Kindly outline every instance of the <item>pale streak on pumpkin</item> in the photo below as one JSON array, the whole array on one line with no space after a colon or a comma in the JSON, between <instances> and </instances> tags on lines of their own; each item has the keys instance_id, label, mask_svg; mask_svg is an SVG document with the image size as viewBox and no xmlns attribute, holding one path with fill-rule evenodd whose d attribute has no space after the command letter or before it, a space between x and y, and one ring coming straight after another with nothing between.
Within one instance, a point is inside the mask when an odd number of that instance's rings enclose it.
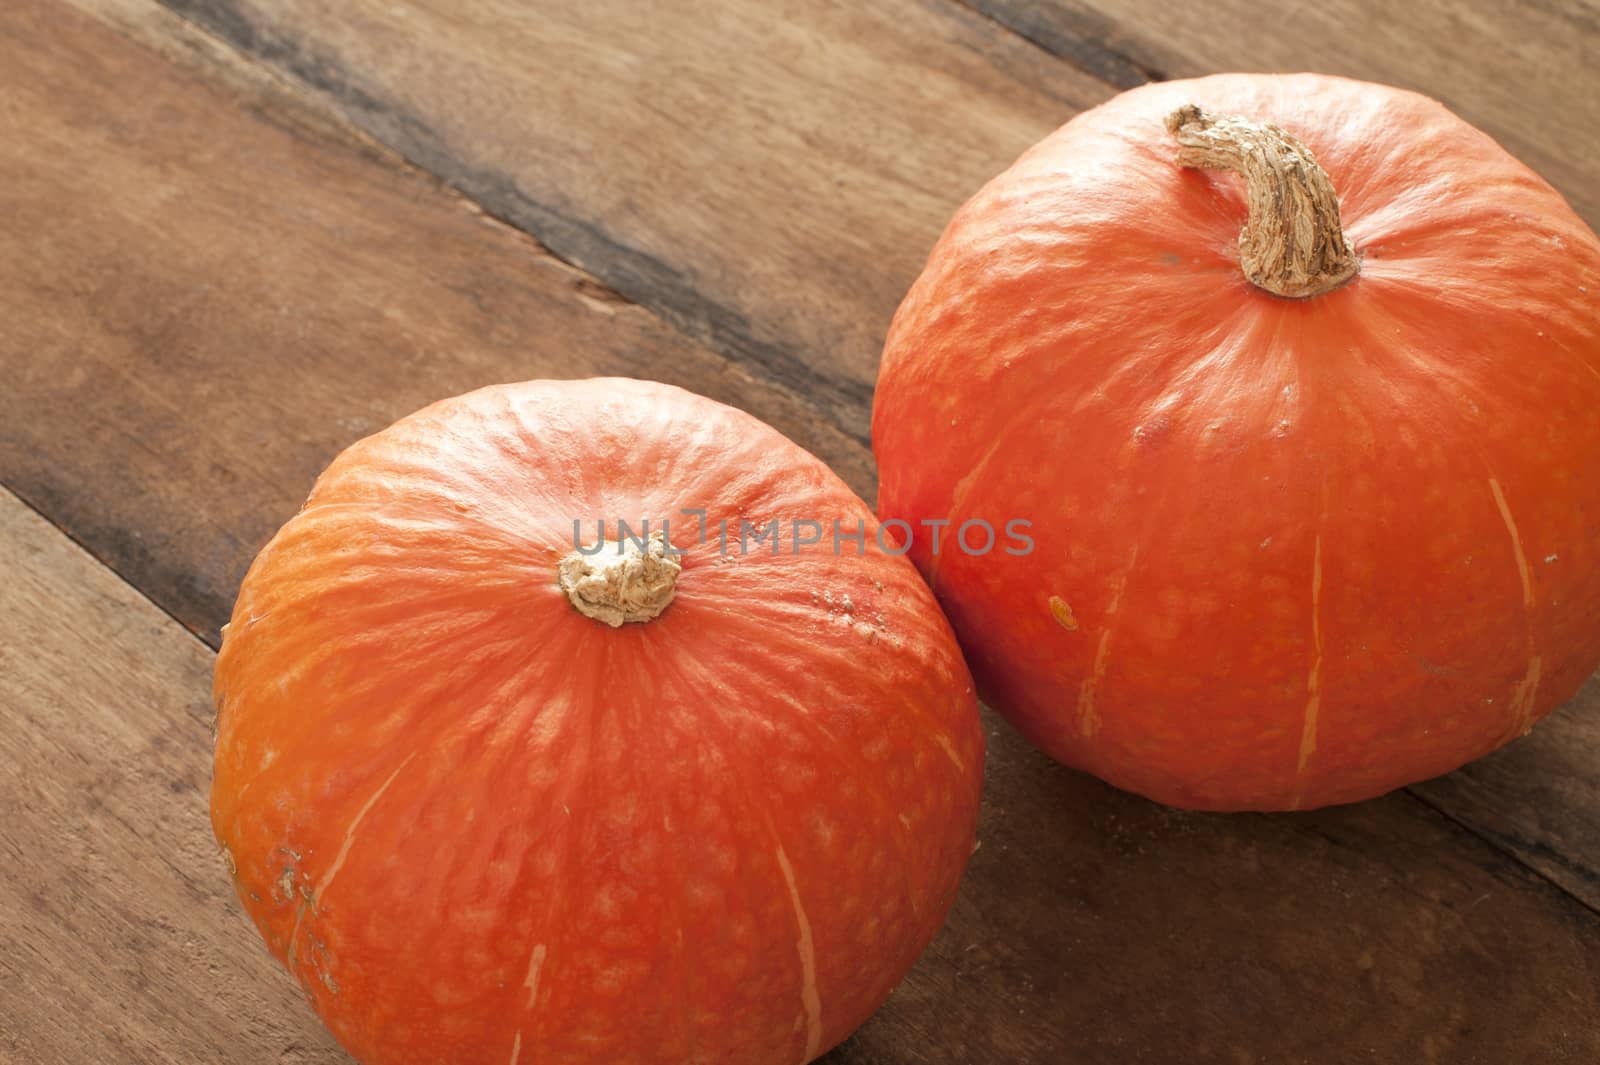
<instances>
[{"instance_id":1,"label":"pale streak on pumpkin","mask_svg":"<svg viewBox=\"0 0 1600 1065\"><path fill-rule=\"evenodd\" d=\"M931 725L927 733L939 746L943 752L952 763L963 775L967 773L967 767L951 740L948 733L915 702L910 700L903 700L902 705L906 706L913 716L920 717Z\"/></svg>"},{"instance_id":2,"label":"pale streak on pumpkin","mask_svg":"<svg viewBox=\"0 0 1600 1065\"><path fill-rule=\"evenodd\" d=\"M401 762L383 783L366 801L352 820L332 864L299 908L290 936L287 952L287 965L291 972L295 971L296 948L298 937L306 912L313 909L321 902L336 876L346 861L355 840L357 830L365 817L381 798L415 756L415 752Z\"/></svg>"},{"instance_id":3,"label":"pale streak on pumpkin","mask_svg":"<svg viewBox=\"0 0 1600 1065\"><path fill-rule=\"evenodd\" d=\"M1307 681L1308 696L1303 717L1303 724L1296 771L1297 783L1289 808L1298 809L1302 801L1303 777L1311 756L1316 750L1321 681L1324 652L1323 637L1320 622L1320 598L1322 582L1322 552L1320 532L1315 538L1311 585L1311 614L1314 657Z\"/></svg>"},{"instance_id":4,"label":"pale streak on pumpkin","mask_svg":"<svg viewBox=\"0 0 1600 1065\"><path fill-rule=\"evenodd\" d=\"M1566 343L1557 337L1553 335L1546 338L1565 353L1572 355L1583 368L1600 380L1600 369L1590 362L1580 353L1576 352Z\"/></svg>"},{"instance_id":5,"label":"pale streak on pumpkin","mask_svg":"<svg viewBox=\"0 0 1600 1065\"><path fill-rule=\"evenodd\" d=\"M966 767L948 736L943 733L934 732L933 738L958 770L965 773Z\"/></svg>"},{"instance_id":6,"label":"pale streak on pumpkin","mask_svg":"<svg viewBox=\"0 0 1600 1065\"><path fill-rule=\"evenodd\" d=\"M802 971L802 1001L807 1023L807 1042L803 1061L808 1062L818 1055L822 1038L821 1005L817 986L814 942L811 927L800 899L793 870L781 843L776 850L776 858L786 883L797 922L799 935L797 945Z\"/></svg>"},{"instance_id":7,"label":"pale streak on pumpkin","mask_svg":"<svg viewBox=\"0 0 1600 1065\"><path fill-rule=\"evenodd\" d=\"M1542 671L1542 655L1532 655L1524 677L1514 689L1511 705L1517 735L1525 734L1531 727L1530 720L1533 712L1535 698Z\"/></svg>"},{"instance_id":8,"label":"pale streak on pumpkin","mask_svg":"<svg viewBox=\"0 0 1600 1065\"><path fill-rule=\"evenodd\" d=\"M1520 535L1498 480L1492 476L1488 481L1497 506L1510 537L1523 592L1525 606L1531 610L1535 603L1530 569Z\"/></svg>"},{"instance_id":9,"label":"pale streak on pumpkin","mask_svg":"<svg viewBox=\"0 0 1600 1065\"><path fill-rule=\"evenodd\" d=\"M952 487L949 511L946 517L946 532L954 526L957 515L961 513L979 477L997 454L1004 443L1004 438L993 442L964 477ZM942 552L931 555L927 580L930 590L937 591Z\"/></svg>"},{"instance_id":10,"label":"pale streak on pumpkin","mask_svg":"<svg viewBox=\"0 0 1600 1065\"><path fill-rule=\"evenodd\" d=\"M530 1009L535 1005L538 991L541 972L547 953L546 945L538 944L532 950L524 985L528 992L526 1006Z\"/></svg>"},{"instance_id":11,"label":"pale streak on pumpkin","mask_svg":"<svg viewBox=\"0 0 1600 1065\"><path fill-rule=\"evenodd\" d=\"M1080 733L1084 739L1090 739L1099 731L1101 720L1094 706L1096 688L1105 675L1112 630L1108 627L1101 632L1091 676L1084 681L1080 687L1078 707Z\"/></svg>"},{"instance_id":12,"label":"pale streak on pumpkin","mask_svg":"<svg viewBox=\"0 0 1600 1065\"><path fill-rule=\"evenodd\" d=\"M519 1030L514 1037L511 1054L508 1065L518 1065L521 1053L522 1039L522 1034Z\"/></svg>"},{"instance_id":13,"label":"pale streak on pumpkin","mask_svg":"<svg viewBox=\"0 0 1600 1065\"><path fill-rule=\"evenodd\" d=\"M1085 739L1090 739L1099 731L1101 720L1095 708L1096 691L1106 672L1113 629L1109 619L1100 634L1091 676L1085 679L1080 687L1078 709L1080 735ZM1106 610L1106 617L1111 620L1118 613L1129 575L1137 562L1138 552L1137 546L1130 556L1128 564L1121 575L1113 583L1113 594Z\"/></svg>"},{"instance_id":14,"label":"pale streak on pumpkin","mask_svg":"<svg viewBox=\"0 0 1600 1065\"><path fill-rule=\"evenodd\" d=\"M1489 477L1488 482L1496 504L1509 535L1522 587L1525 609L1527 613L1529 663L1524 677L1514 689L1510 705L1512 716L1513 735L1525 733L1529 727L1542 668L1542 657L1535 652L1532 615L1535 601L1530 568L1519 532L1500 484L1496 477Z\"/></svg>"}]
</instances>

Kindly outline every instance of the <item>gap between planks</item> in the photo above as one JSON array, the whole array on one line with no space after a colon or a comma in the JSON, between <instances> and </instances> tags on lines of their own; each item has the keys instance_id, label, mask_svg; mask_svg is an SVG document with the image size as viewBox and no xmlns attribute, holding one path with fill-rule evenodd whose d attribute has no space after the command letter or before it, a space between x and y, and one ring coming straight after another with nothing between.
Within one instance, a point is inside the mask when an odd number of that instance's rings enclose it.
<instances>
[{"instance_id":1,"label":"gap between planks","mask_svg":"<svg viewBox=\"0 0 1600 1065\"><path fill-rule=\"evenodd\" d=\"M0 483L0 495L15 501L20 508L34 515L53 529L88 559L112 575L139 598L159 612L210 654L215 655L220 645L220 631L215 644L185 623L163 604L148 594L115 566L101 556L64 526L9 484Z\"/></svg>"},{"instance_id":2,"label":"gap between planks","mask_svg":"<svg viewBox=\"0 0 1600 1065\"><path fill-rule=\"evenodd\" d=\"M423 179L443 197L469 213L487 220L495 229L509 235L535 255L561 264L577 276L589 298L633 307L649 313L650 309L618 292L594 274L558 254L527 229L496 212L434 170L419 164L352 122L346 114L311 91L291 71L285 72L265 58L239 48L236 44L169 5L168 0L60 0L92 16L133 43L157 52L164 58L226 85L287 103L285 108L269 111L256 107L250 108L267 119L324 139L397 172Z\"/></svg>"},{"instance_id":3,"label":"gap between planks","mask_svg":"<svg viewBox=\"0 0 1600 1065\"><path fill-rule=\"evenodd\" d=\"M1576 867L1559 852L1532 841L1516 844L1508 844L1489 831L1478 827L1456 815L1444 806L1427 797L1414 786L1407 786L1399 790L1441 819L1461 831L1480 840L1496 852L1508 858L1530 876L1571 899L1600 921L1600 906L1524 858L1513 848L1517 846L1547 850L1555 863L1587 873L1581 866Z\"/></svg>"},{"instance_id":4,"label":"gap between planks","mask_svg":"<svg viewBox=\"0 0 1600 1065\"><path fill-rule=\"evenodd\" d=\"M1013 23L1005 19L991 0L947 0L992 24L1000 30L1016 37L1047 55L1065 62L1119 90L1127 90L1147 83L1164 81L1169 78L1164 72L1071 27L1046 24L1042 21ZM1093 18L1091 14L1074 12L1069 15L1086 20ZM1063 9L1056 13L1065 18L1070 13Z\"/></svg>"},{"instance_id":5,"label":"gap between planks","mask_svg":"<svg viewBox=\"0 0 1600 1065\"><path fill-rule=\"evenodd\" d=\"M418 116L373 95L341 76L338 65L302 54L293 42L280 42L227 6L206 6L211 24L178 7L179 0L143 0L153 3L193 35L205 37L214 48L225 49L235 62L259 68L280 84L290 78L297 100L315 109L391 159L445 188L472 210L532 241L541 253L588 277L617 300L650 312L693 341L704 344L740 366L760 371L768 383L806 400L840 432L862 446L870 446L870 435L837 411L870 411L872 388L814 371L802 351L758 339L738 311L701 296L670 264L620 242L581 219L571 217L527 195L512 175L480 167L446 147L432 128ZM599 245L610 256L612 277L603 277L585 258L557 250L558 235L572 238L558 243ZM397 126L402 148L354 123L349 111L378 117ZM94 11L103 6L123 7L141 0L66 0ZM653 293L653 300L626 291Z\"/></svg>"}]
</instances>

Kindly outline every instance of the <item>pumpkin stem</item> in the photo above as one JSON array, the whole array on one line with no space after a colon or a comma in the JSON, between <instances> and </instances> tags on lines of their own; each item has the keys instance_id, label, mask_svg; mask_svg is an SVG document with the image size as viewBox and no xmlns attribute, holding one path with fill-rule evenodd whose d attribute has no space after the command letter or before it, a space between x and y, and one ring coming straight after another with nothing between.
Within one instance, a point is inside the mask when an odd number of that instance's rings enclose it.
<instances>
[{"instance_id":1,"label":"pumpkin stem","mask_svg":"<svg viewBox=\"0 0 1600 1065\"><path fill-rule=\"evenodd\" d=\"M585 616L618 628L625 622L646 622L660 615L672 601L681 565L667 550L664 535L656 531L641 546L638 540L604 541L598 550L586 555L575 550L562 558L558 566L558 581L573 606Z\"/></svg>"},{"instance_id":2,"label":"pumpkin stem","mask_svg":"<svg viewBox=\"0 0 1600 1065\"><path fill-rule=\"evenodd\" d=\"M1354 277L1360 267L1357 254L1343 234L1338 200L1329 178L1304 144L1277 126L1228 115L1210 115L1190 103L1169 114L1165 124L1181 146L1176 158L1180 166L1235 171L1246 179L1248 220L1239 237L1241 264L1248 281L1269 292L1288 298L1304 298L1330 291Z\"/></svg>"}]
</instances>

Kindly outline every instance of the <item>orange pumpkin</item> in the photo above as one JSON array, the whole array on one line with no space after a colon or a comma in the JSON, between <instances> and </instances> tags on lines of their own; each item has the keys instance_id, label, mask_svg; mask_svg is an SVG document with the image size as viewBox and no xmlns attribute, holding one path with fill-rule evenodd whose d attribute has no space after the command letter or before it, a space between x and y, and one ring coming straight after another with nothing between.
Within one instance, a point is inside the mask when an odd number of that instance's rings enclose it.
<instances>
[{"instance_id":1,"label":"orange pumpkin","mask_svg":"<svg viewBox=\"0 0 1600 1065\"><path fill-rule=\"evenodd\" d=\"M1115 784L1180 807L1277 810L1359 800L1454 768L1519 736L1575 691L1600 656L1600 244L1553 189L1482 134L1422 95L1332 77L1225 75L1140 87L1072 120L983 189L956 215L894 319L884 352L873 422L883 520L1030 521L1031 554L937 552L919 527L911 551L947 610L983 693L1046 753Z\"/></svg>"},{"instance_id":2,"label":"orange pumpkin","mask_svg":"<svg viewBox=\"0 0 1600 1065\"><path fill-rule=\"evenodd\" d=\"M248 913L336 1036L366 1065L594 1063L804 1063L837 1043L880 1005L942 923L973 845L984 746L972 686L951 632L919 575L904 558L856 547L857 522L875 535L871 511L816 459L748 415L668 386L619 379L494 387L434 405L347 449L320 478L306 505L259 554L245 579L216 664L217 741L211 817ZM846 539L792 549L790 521L841 522ZM782 522L781 549L738 550L738 522L766 528ZM595 539L593 521L652 521L651 538Z\"/></svg>"}]
</instances>

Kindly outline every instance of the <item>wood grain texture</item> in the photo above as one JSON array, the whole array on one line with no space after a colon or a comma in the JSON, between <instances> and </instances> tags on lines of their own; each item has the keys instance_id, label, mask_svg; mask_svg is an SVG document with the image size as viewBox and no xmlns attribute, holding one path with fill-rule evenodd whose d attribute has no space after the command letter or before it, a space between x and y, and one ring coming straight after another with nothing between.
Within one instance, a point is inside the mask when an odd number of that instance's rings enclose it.
<instances>
[{"instance_id":1,"label":"wood grain texture","mask_svg":"<svg viewBox=\"0 0 1600 1065\"><path fill-rule=\"evenodd\" d=\"M0 233L0 358L14 387L0 394L0 477L198 632L214 636L249 554L303 498L312 477L337 447L427 400L480 383L546 373L635 372L678 380L772 419L866 488L871 476L859 440L820 417L771 365L714 355L318 112L298 94L133 0L79 0L106 24L37 0L0 7L0 210L17 223ZM948 926L882 1012L828 1060L831 1065L1116 1063L1593 1062L1600 1053L1600 928L1591 912L1409 794L1305 816L1199 816L1168 811L1049 763L990 714L991 750L979 849ZM198 795L185 822L141 778L203 780L206 755L204 650L187 641L202 663L172 677L166 694L128 680L112 691L116 743L93 733L48 775L99 802L77 815L3 793L25 815L0 827L11 870L0 873L1 939L17 926L93 958L82 981L0 948L0 1062L39 1065L95 1060L246 1062L263 1045L298 1063L339 1060L303 1038L310 1015L270 996L288 985L246 933L238 956L261 969L244 983L175 967L166 981L161 941L107 938L117 906L159 906L158 881L131 900L114 873L79 889L77 909L33 916L31 898L109 854L155 863L175 847L203 869L211 848ZM26 515L22 527L87 568L27 594L28 609L71 614L18 622L21 582L0 564L2 788L41 787L22 771L79 728L85 694L127 676L139 618L149 615L150 661L163 661L160 640L187 638ZM1594 810L1578 731L1496 757L1532 758L1471 786L1495 810L1547 808L1521 781L1566 779L1552 795ZM75 1017L137 1033L90 1058L62 1043ZM206 1048L207 1008L251 1018L243 1049ZM25 573L56 568L1 521L0 551L21 544ZM93 853L52 842L75 815ZM14 976L35 980L27 1012L7 1001ZM165 919L178 935L204 920L181 906ZM12 669L21 649L48 664L47 676ZM153 1000L196 1020L144 1021ZM971 54L990 62L1002 46L978 36ZM66 631L68 651L34 649Z\"/></svg>"},{"instance_id":2,"label":"wood grain texture","mask_svg":"<svg viewBox=\"0 0 1600 1065\"><path fill-rule=\"evenodd\" d=\"M0 479L213 644L249 558L304 499L313 477L342 446L435 399L491 383L540 377L643 376L680 384L750 411L821 454L860 492L872 491L870 457L863 446L816 416L810 404L694 343L338 123L325 120L292 93L223 66L220 86L54 3L24 0L0 8L0 85L7 124L0 141L0 308L7 387L0 391ZM134 4L115 8L149 35L181 24L169 16L138 22ZM169 54L213 68L217 57L175 41Z\"/></svg>"},{"instance_id":3,"label":"wood grain texture","mask_svg":"<svg viewBox=\"0 0 1600 1065\"><path fill-rule=\"evenodd\" d=\"M1592 677L1575 698L1518 741L1451 774L1413 787L1412 791L1425 802L1545 875L1600 915L1600 677Z\"/></svg>"},{"instance_id":4,"label":"wood grain texture","mask_svg":"<svg viewBox=\"0 0 1600 1065\"><path fill-rule=\"evenodd\" d=\"M962 7L902 0L865 5L834 0L789 0L755 8L736 0L706 3L564 0L531 6L523 0L319 3L315 0L163 0L168 6L313 89L368 132L635 301L657 310L697 339L810 396L833 422L865 441L872 384L887 321L952 211L974 190L1052 127L1113 91Z\"/></svg>"},{"instance_id":5,"label":"wood grain texture","mask_svg":"<svg viewBox=\"0 0 1600 1065\"><path fill-rule=\"evenodd\" d=\"M1600 227L1600 95L1595 92L1595 56L1600 55L1600 10L1585 0L1412 0L1400 4L1376 0L1325 0L1280 4L1269 9L1246 0L1210 0L1203 4L1175 4L1165 0L962 0L1074 64L1099 73L1125 89L1148 79L1188 77L1228 70L1315 71L1392 84L1431 95L1489 133L1558 188L1592 227Z\"/></svg>"},{"instance_id":6,"label":"wood grain texture","mask_svg":"<svg viewBox=\"0 0 1600 1065\"><path fill-rule=\"evenodd\" d=\"M241 1065L333 1065L346 1062L243 916L209 829L206 805L212 713L209 696L210 650L10 494L0 490L0 811L0 1063L11 1065L226 1063Z\"/></svg>"},{"instance_id":7,"label":"wood grain texture","mask_svg":"<svg viewBox=\"0 0 1600 1065\"><path fill-rule=\"evenodd\" d=\"M1401 793L1367 803L1298 815L1204 815L1170 810L1113 790L1047 761L995 722L978 850L948 926L884 1011L839 1052L839 1062L1052 1065L1063 1062L1210 1065L1345 1065L1349 1063L1588 1062L1600 1051L1600 967L1594 915Z\"/></svg>"}]
</instances>

